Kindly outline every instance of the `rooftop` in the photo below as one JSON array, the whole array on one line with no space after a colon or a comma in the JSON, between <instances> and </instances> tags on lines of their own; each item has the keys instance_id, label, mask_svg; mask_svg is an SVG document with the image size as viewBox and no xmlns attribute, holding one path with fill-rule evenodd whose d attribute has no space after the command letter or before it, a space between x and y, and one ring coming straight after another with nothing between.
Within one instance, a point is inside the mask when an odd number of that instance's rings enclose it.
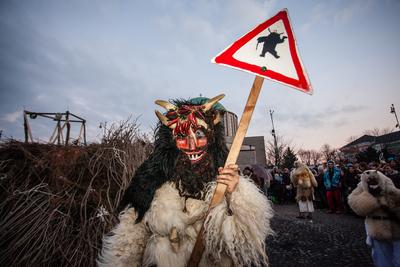
<instances>
[{"instance_id":1,"label":"rooftop","mask_svg":"<svg viewBox=\"0 0 400 267\"><path fill-rule=\"evenodd\" d=\"M342 149L345 148L351 147L359 144L368 142L376 144L389 143L397 141L400 141L400 131L396 131L391 133L390 133L379 136L364 135L357 139L349 143L342 147Z\"/></svg>"}]
</instances>

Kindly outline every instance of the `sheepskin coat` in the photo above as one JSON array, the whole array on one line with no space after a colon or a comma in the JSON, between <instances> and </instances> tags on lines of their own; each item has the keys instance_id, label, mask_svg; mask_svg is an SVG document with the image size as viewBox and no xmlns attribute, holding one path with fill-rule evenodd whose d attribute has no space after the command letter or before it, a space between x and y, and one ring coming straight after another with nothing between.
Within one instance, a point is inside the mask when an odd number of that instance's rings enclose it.
<instances>
[{"instance_id":1,"label":"sheepskin coat","mask_svg":"<svg viewBox=\"0 0 400 267\"><path fill-rule=\"evenodd\" d=\"M212 209L204 221L204 218L215 187L215 182L210 183L207 188L207 194L204 201L190 198L181 197L173 182L168 182L162 185L157 191L149 209L140 223L134 223L138 215L132 207L120 213L120 222L103 241L103 247L98 262L99 266L125 267L134 266L184 267L189 260L198 232L205 220L205 232L204 234L205 250L199 266L248 266L252 263L256 266L260 266L262 261L267 262L264 241L267 235L272 234L270 226L270 219L273 214L269 201L250 180L240 177L238 187L229 197ZM171 235L174 230L178 235L171 239Z\"/></svg>"},{"instance_id":2,"label":"sheepskin coat","mask_svg":"<svg viewBox=\"0 0 400 267\"><path fill-rule=\"evenodd\" d=\"M359 216L366 216L366 226L368 235L373 238L379 240L387 240L391 241L396 240L400 240L400 190L396 188L391 180L379 171L370 170L364 172L361 176L361 180L356 189L349 195L348 200L349 205ZM370 193L367 182L370 177L376 177L379 181L378 185L381 189L381 193L375 196Z\"/></svg>"},{"instance_id":3,"label":"sheepskin coat","mask_svg":"<svg viewBox=\"0 0 400 267\"><path fill-rule=\"evenodd\" d=\"M291 181L296 189L296 199L298 202L301 201L313 201L314 199L314 187L318 186L317 182L313 174L304 164L300 164L300 166L293 170L290 177ZM307 175L302 177L301 176L302 174Z\"/></svg>"}]
</instances>

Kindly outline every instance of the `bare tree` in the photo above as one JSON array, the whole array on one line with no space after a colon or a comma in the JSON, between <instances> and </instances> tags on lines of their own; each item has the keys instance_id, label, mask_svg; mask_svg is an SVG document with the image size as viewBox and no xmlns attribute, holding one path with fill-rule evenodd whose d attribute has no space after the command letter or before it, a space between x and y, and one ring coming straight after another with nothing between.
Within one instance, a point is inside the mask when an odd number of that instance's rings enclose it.
<instances>
[{"instance_id":1,"label":"bare tree","mask_svg":"<svg viewBox=\"0 0 400 267\"><path fill-rule=\"evenodd\" d=\"M364 134L375 136L377 136L381 135L381 130L377 127L375 127L372 129L364 131Z\"/></svg>"},{"instance_id":2,"label":"bare tree","mask_svg":"<svg viewBox=\"0 0 400 267\"><path fill-rule=\"evenodd\" d=\"M364 134L375 136L378 136L386 134L393 132L393 131L394 130L389 127L383 128L381 129L377 127L375 127L372 129L364 131Z\"/></svg>"},{"instance_id":3,"label":"bare tree","mask_svg":"<svg viewBox=\"0 0 400 267\"><path fill-rule=\"evenodd\" d=\"M382 128L381 131L381 135L392 133L394 130L395 129L388 127L384 127L386 128Z\"/></svg>"},{"instance_id":4,"label":"bare tree","mask_svg":"<svg viewBox=\"0 0 400 267\"><path fill-rule=\"evenodd\" d=\"M302 162L308 165L311 165L311 161L312 157L311 152L310 150L300 149L297 154L300 158Z\"/></svg>"},{"instance_id":5,"label":"bare tree","mask_svg":"<svg viewBox=\"0 0 400 267\"><path fill-rule=\"evenodd\" d=\"M320 162L323 157L323 155L321 152L311 149L312 150L300 149L297 153L297 154L301 160L303 162L308 165L316 165ZM330 147L328 150L330 151ZM333 152L328 152L331 153Z\"/></svg>"},{"instance_id":6,"label":"bare tree","mask_svg":"<svg viewBox=\"0 0 400 267\"><path fill-rule=\"evenodd\" d=\"M272 138L266 142L266 152L267 162L271 163L277 166L281 165L285 149L286 150L289 146L294 151L294 147L291 147L291 142L286 140L283 136L278 136L276 137L277 141L277 146L275 149L274 141Z\"/></svg>"},{"instance_id":7,"label":"bare tree","mask_svg":"<svg viewBox=\"0 0 400 267\"><path fill-rule=\"evenodd\" d=\"M349 137L346 141L348 143L350 143L358 139L360 137L356 135L353 135Z\"/></svg>"},{"instance_id":8,"label":"bare tree","mask_svg":"<svg viewBox=\"0 0 400 267\"><path fill-rule=\"evenodd\" d=\"M333 158L335 153L335 149L334 149L328 144L324 144L321 148L321 152L324 159L327 161Z\"/></svg>"},{"instance_id":9,"label":"bare tree","mask_svg":"<svg viewBox=\"0 0 400 267\"><path fill-rule=\"evenodd\" d=\"M323 157L322 153L319 152L315 150L311 150L310 153L311 151L311 157L313 165L317 165L322 158Z\"/></svg>"}]
</instances>

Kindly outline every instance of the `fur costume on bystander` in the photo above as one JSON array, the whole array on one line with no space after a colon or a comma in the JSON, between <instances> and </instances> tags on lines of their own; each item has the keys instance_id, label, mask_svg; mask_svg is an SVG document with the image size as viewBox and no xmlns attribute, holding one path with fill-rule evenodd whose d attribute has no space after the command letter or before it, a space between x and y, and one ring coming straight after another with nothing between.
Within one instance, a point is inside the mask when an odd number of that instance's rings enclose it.
<instances>
[{"instance_id":1,"label":"fur costume on bystander","mask_svg":"<svg viewBox=\"0 0 400 267\"><path fill-rule=\"evenodd\" d=\"M366 225L368 235L377 240L387 240L391 241L396 240L400 240L400 189L396 188L390 178L386 177L383 173L375 170L369 170L362 173L360 182L355 190L348 197L349 206L360 216L366 216Z\"/></svg>"},{"instance_id":2,"label":"fur costume on bystander","mask_svg":"<svg viewBox=\"0 0 400 267\"><path fill-rule=\"evenodd\" d=\"M318 186L317 182L314 176L310 170L307 166L299 162L295 162L296 169L293 170L291 174L291 181L296 188L297 188L296 199L298 201L313 201L314 199L314 187Z\"/></svg>"},{"instance_id":3,"label":"fur costume on bystander","mask_svg":"<svg viewBox=\"0 0 400 267\"><path fill-rule=\"evenodd\" d=\"M314 207L313 203L314 197L314 187L317 187L317 182L314 176L308 167L297 160L294 165L297 168L293 170L290 177L291 181L296 188L296 199L298 203L299 207L299 215L297 218L303 219L305 218L312 219L312 214L314 211Z\"/></svg>"}]
</instances>

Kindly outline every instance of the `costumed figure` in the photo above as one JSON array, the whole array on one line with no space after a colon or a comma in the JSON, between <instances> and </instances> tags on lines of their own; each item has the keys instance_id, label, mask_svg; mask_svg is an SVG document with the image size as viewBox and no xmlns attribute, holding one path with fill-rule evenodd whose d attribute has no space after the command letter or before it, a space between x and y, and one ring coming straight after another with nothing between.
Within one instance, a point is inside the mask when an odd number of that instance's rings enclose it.
<instances>
[{"instance_id":1,"label":"costumed figure","mask_svg":"<svg viewBox=\"0 0 400 267\"><path fill-rule=\"evenodd\" d=\"M230 165L222 169L228 153L225 142L221 120L225 110L218 101L225 95L221 95L211 99L202 97L189 100L177 100L169 102L159 100L155 102L167 110L165 114L155 111L160 121L155 132L155 144L154 152L137 170L121 202L121 212L118 225L103 239L103 246L98 261L98 265L115 267L132 266L171 266L175 267L186 266L194 246L197 235L204 223L204 240L205 248L199 266L259 266L267 264L267 259L264 240L271 233L270 220L273 213L270 203L253 182L239 175L237 165ZM211 209L206 218L206 213L217 182L227 184L227 193L223 201Z\"/></svg>"},{"instance_id":2,"label":"costumed figure","mask_svg":"<svg viewBox=\"0 0 400 267\"><path fill-rule=\"evenodd\" d=\"M314 199L314 187L318 186L316 179L311 171L306 165L299 162L295 162L296 169L293 170L291 174L291 181L296 188L297 189L296 194L296 199L298 203L299 207L299 214L298 218L305 219L303 218L312 219L312 214L314 211L313 201Z\"/></svg>"},{"instance_id":3,"label":"costumed figure","mask_svg":"<svg viewBox=\"0 0 400 267\"><path fill-rule=\"evenodd\" d=\"M389 267L400 266L400 189L396 188L390 178L376 170L366 170L361 175L361 180L356 189L348 196L348 204L354 211L358 215L366 217L365 222L367 234L367 242L372 248L372 256L375 266L381 267L382 266Z\"/></svg>"}]
</instances>

